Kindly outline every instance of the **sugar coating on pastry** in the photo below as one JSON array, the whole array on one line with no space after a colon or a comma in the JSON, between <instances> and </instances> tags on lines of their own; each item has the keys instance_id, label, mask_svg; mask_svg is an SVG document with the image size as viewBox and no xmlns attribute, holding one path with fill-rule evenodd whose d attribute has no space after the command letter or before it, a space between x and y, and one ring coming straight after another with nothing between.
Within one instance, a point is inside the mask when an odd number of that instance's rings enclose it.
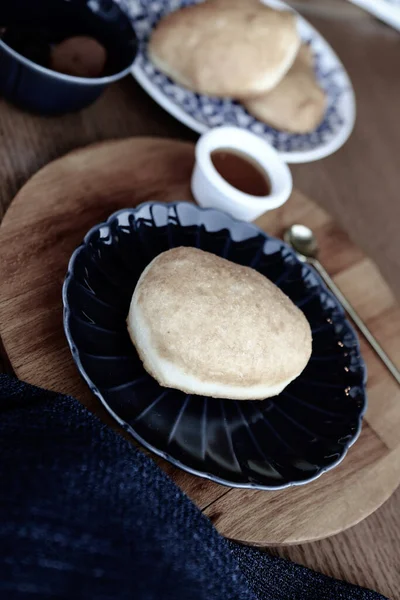
<instances>
[{"instance_id":1,"label":"sugar coating on pastry","mask_svg":"<svg viewBox=\"0 0 400 600\"><path fill-rule=\"evenodd\" d=\"M276 286L264 276L251 268L239 265L207 252L191 247L179 247L160 254L145 269L136 286L132 299L127 320L128 331L146 370L163 386L177 389L189 393L214 397L246 400L267 398L278 394L303 371L311 355L312 340L310 326L302 311Z\"/></svg>"},{"instance_id":2,"label":"sugar coating on pastry","mask_svg":"<svg viewBox=\"0 0 400 600\"><path fill-rule=\"evenodd\" d=\"M322 120L326 109L326 94L317 81L314 71L312 51L308 45L303 44L292 67L276 87L267 93L254 98L241 100L243 104L250 114L277 129L295 133L306 133L315 130Z\"/></svg>"},{"instance_id":3,"label":"sugar coating on pastry","mask_svg":"<svg viewBox=\"0 0 400 600\"><path fill-rule=\"evenodd\" d=\"M295 16L292 12L276 10L266 6L257 0L209 0L201 4L188 6L167 15L158 24L152 34L148 48L150 58L157 68L179 84L195 92L220 97L247 97L265 92L273 88L282 78L292 65L300 45Z\"/></svg>"}]
</instances>

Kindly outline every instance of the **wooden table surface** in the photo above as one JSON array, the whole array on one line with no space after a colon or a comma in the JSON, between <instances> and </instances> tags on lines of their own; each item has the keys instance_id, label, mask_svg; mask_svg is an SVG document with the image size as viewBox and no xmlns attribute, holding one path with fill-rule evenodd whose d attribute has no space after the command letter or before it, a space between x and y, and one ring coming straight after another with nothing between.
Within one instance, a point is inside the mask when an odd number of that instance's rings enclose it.
<instances>
[{"instance_id":1,"label":"wooden table surface","mask_svg":"<svg viewBox=\"0 0 400 600\"><path fill-rule=\"evenodd\" d=\"M373 19L361 10L341 0L304 0L290 2L311 21L331 43L350 73L356 92L358 114L355 130L349 142L333 156L319 162L293 166L294 185L328 209L350 235L377 263L396 295L400 298L400 238L398 231L400 220L400 164L399 160L400 138L399 108L400 104L400 34ZM98 140L139 135L153 135L195 140L196 136L154 104L130 77L111 87L95 105L79 113L58 118L45 118L26 114L0 101L0 220L16 192L26 180L44 164L70 150ZM337 536L311 544L274 549L276 553L332 576L372 588L393 599L400 600L400 488L377 512L355 527ZM8 370L7 361L3 360L0 368Z\"/></svg>"}]
</instances>

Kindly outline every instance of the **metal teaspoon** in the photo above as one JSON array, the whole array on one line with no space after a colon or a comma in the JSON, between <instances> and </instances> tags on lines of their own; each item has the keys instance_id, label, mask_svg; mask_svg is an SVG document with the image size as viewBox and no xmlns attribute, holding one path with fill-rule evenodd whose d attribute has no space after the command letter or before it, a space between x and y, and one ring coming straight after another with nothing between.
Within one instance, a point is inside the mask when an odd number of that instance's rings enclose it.
<instances>
[{"instance_id":1,"label":"metal teaspoon","mask_svg":"<svg viewBox=\"0 0 400 600\"><path fill-rule=\"evenodd\" d=\"M284 232L284 239L295 251L298 257L302 261L312 265L322 278L327 286L333 293L361 332L395 379L400 385L400 372L385 352L352 306L345 297L324 268L318 260L318 246L316 238L312 230L304 225L298 224L294 224Z\"/></svg>"}]
</instances>

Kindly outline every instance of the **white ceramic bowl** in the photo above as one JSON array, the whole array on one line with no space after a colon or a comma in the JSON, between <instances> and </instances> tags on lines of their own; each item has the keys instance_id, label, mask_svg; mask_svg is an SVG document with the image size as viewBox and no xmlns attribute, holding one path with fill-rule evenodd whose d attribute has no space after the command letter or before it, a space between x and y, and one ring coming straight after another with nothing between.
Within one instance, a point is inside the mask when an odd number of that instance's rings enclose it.
<instances>
[{"instance_id":1,"label":"white ceramic bowl","mask_svg":"<svg viewBox=\"0 0 400 600\"><path fill-rule=\"evenodd\" d=\"M201 136L196 146L196 160L191 183L193 196L200 206L218 208L238 219L245 221L252 221L264 213L279 207L287 201L292 191L292 176L289 168L275 149L264 140L251 132L235 127L219 127L209 131ZM268 196L253 196L240 191L231 185L218 173L211 160L211 153L219 149L238 151L245 154L258 163L268 176L271 188Z\"/></svg>"}]
</instances>

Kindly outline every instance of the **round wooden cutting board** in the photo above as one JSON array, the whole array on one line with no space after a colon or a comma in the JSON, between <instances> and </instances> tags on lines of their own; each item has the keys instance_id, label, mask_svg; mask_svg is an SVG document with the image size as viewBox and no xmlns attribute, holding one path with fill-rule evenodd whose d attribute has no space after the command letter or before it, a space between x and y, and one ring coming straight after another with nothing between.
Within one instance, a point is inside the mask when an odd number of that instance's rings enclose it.
<instances>
[{"instance_id":1,"label":"round wooden cutting board","mask_svg":"<svg viewBox=\"0 0 400 600\"><path fill-rule=\"evenodd\" d=\"M17 375L30 383L73 395L110 424L117 427L80 378L71 356L63 331L61 289L70 255L90 228L117 210L151 200L166 201L191 199L189 183L194 159L194 147L190 144L171 140L135 138L92 146L72 153L50 164L36 174L21 190L11 205L0 229L0 333L9 358ZM400 481L400 388L362 339L362 348L369 372L369 405L361 436L341 464L312 483L276 492L244 490L224 487L186 473L159 459L155 459L211 519L222 534L239 541L260 546L290 544L314 540L335 534L357 523L379 507L392 493ZM295 191L285 206L261 217L257 225L278 237L286 227L294 222L304 223L315 230L321 246L321 261L395 362L400 364L400 311L391 292L372 262L359 251L321 208Z\"/></svg>"}]
</instances>

